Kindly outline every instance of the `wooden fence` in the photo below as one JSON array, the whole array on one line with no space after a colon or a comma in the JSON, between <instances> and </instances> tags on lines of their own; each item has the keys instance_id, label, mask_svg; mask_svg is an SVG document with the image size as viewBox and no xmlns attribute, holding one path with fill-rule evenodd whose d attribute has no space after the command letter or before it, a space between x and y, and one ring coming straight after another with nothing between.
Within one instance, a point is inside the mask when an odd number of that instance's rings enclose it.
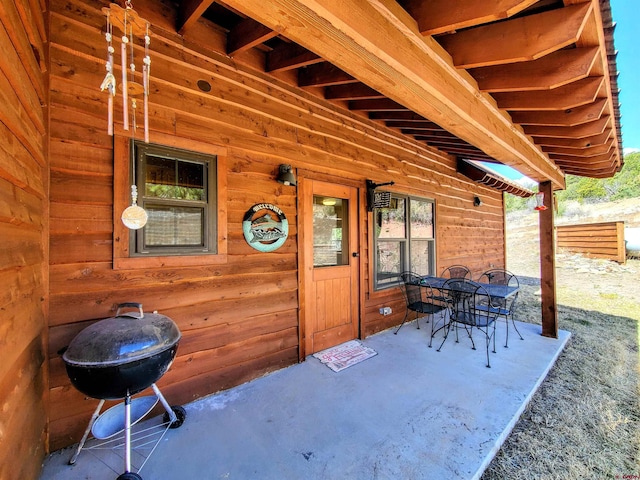
<instances>
[{"instance_id":1,"label":"wooden fence","mask_svg":"<svg viewBox=\"0 0 640 480\"><path fill-rule=\"evenodd\" d=\"M557 231L556 240L558 249L564 249L571 252L583 254L587 256L612 260L621 263L626 263L626 257L624 235L624 221L557 226Z\"/></svg>"}]
</instances>

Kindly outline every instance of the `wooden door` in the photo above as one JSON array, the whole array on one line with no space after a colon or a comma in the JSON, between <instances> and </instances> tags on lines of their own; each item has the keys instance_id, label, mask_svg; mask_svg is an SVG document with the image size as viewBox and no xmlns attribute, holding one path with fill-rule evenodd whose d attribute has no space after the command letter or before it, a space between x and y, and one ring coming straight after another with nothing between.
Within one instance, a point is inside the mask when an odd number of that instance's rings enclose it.
<instances>
[{"instance_id":1,"label":"wooden door","mask_svg":"<svg viewBox=\"0 0 640 480\"><path fill-rule=\"evenodd\" d=\"M299 235L301 258L301 289L303 308L301 315L301 357L311 354L356 338L359 332L359 269L357 216L358 188L301 178L299 184L301 228Z\"/></svg>"}]
</instances>

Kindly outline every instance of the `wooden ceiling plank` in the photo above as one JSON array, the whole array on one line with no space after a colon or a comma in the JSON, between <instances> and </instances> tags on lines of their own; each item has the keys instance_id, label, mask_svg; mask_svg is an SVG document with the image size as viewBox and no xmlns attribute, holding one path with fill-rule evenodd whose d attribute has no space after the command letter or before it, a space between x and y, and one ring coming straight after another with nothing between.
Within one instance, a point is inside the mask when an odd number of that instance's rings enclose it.
<instances>
[{"instance_id":1,"label":"wooden ceiling plank","mask_svg":"<svg viewBox=\"0 0 640 480\"><path fill-rule=\"evenodd\" d=\"M182 0L179 4L178 9L176 31L181 35L190 27L195 24L208 8L213 4L215 0Z\"/></svg>"},{"instance_id":2,"label":"wooden ceiling plank","mask_svg":"<svg viewBox=\"0 0 640 480\"><path fill-rule=\"evenodd\" d=\"M302 87L311 86L325 86L338 85L358 82L355 78L337 67L325 61L321 63L316 64L305 67L298 70L298 85Z\"/></svg>"},{"instance_id":3,"label":"wooden ceiling plank","mask_svg":"<svg viewBox=\"0 0 640 480\"><path fill-rule=\"evenodd\" d=\"M587 77L591 71L600 49L596 47L588 47L562 50L554 52L539 59L530 61L510 64L475 68L468 71L475 78L478 83L480 90L491 93L496 92L547 90L561 86Z\"/></svg>"},{"instance_id":4,"label":"wooden ceiling plank","mask_svg":"<svg viewBox=\"0 0 640 480\"><path fill-rule=\"evenodd\" d=\"M246 18L240 22L237 26L230 31L227 36L227 54L231 56L248 50L272 38L278 36L278 33L251 18Z\"/></svg>"},{"instance_id":5,"label":"wooden ceiling plank","mask_svg":"<svg viewBox=\"0 0 640 480\"><path fill-rule=\"evenodd\" d=\"M344 100L367 99L378 99L385 98L385 96L364 84L360 83L355 83L351 84L329 86L325 88L325 98L331 100Z\"/></svg>"},{"instance_id":6,"label":"wooden ceiling plank","mask_svg":"<svg viewBox=\"0 0 640 480\"><path fill-rule=\"evenodd\" d=\"M599 119L603 115L605 107L607 106L607 100L603 98L584 106L558 111L515 111L511 113L513 122L523 125L537 125L560 126L575 126Z\"/></svg>"},{"instance_id":7,"label":"wooden ceiling plank","mask_svg":"<svg viewBox=\"0 0 640 480\"><path fill-rule=\"evenodd\" d=\"M420 35L416 23L395 0L296 0L225 0L225 4L258 21L317 54L354 77L414 112L438 124L455 135L482 150L489 156L515 168L535 181L550 181L558 188L564 188L564 175L532 141L519 129L514 127L509 117L497 107L491 98L478 94L477 84L470 75L453 67L449 56L432 37Z\"/></svg>"},{"instance_id":8,"label":"wooden ceiling plank","mask_svg":"<svg viewBox=\"0 0 640 480\"><path fill-rule=\"evenodd\" d=\"M603 133L606 128L611 127L610 123L611 119L611 116L605 116L598 120L574 127L560 127L538 126L523 126L525 133L534 137L540 136L545 137L570 138L582 138L597 135Z\"/></svg>"},{"instance_id":9,"label":"wooden ceiling plank","mask_svg":"<svg viewBox=\"0 0 640 480\"><path fill-rule=\"evenodd\" d=\"M595 101L604 81L604 77L587 77L585 79L547 91L521 92L498 92L493 95L499 107L511 111L529 110L544 111L564 110L578 107L592 103Z\"/></svg>"},{"instance_id":10,"label":"wooden ceiling plank","mask_svg":"<svg viewBox=\"0 0 640 480\"><path fill-rule=\"evenodd\" d=\"M453 58L454 65L459 68L472 68L534 60L573 44L578 40L593 6L592 2L587 2L541 13L469 29L456 33L436 38Z\"/></svg>"},{"instance_id":11,"label":"wooden ceiling plank","mask_svg":"<svg viewBox=\"0 0 640 480\"><path fill-rule=\"evenodd\" d=\"M490 2L474 0L458 0L454 2L447 0L406 0L401 4L417 22L420 32L424 35L434 35L490 22L496 20L507 18L527 8L538 1L536 0L499 0Z\"/></svg>"},{"instance_id":12,"label":"wooden ceiling plank","mask_svg":"<svg viewBox=\"0 0 640 480\"><path fill-rule=\"evenodd\" d=\"M314 53L295 43L284 43L277 47L267 54L266 67L266 72L272 72L285 71L303 67L325 61Z\"/></svg>"}]
</instances>

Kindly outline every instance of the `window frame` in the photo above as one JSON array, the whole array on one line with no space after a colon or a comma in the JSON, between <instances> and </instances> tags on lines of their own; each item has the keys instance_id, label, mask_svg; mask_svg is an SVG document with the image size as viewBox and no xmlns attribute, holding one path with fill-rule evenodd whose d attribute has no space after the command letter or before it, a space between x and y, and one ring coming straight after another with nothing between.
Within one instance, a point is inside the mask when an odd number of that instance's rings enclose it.
<instances>
[{"instance_id":1,"label":"window frame","mask_svg":"<svg viewBox=\"0 0 640 480\"><path fill-rule=\"evenodd\" d=\"M132 155L131 138L123 135L114 135L114 158L113 245L113 269L144 268L171 266L192 266L227 263L228 234L227 209L227 191L226 168L228 152L226 148L204 142L162 134L154 134L152 140L153 144L202 155L216 156L215 189L214 205L217 219L213 233L216 246L215 253L180 252L169 254L159 254L153 253L138 255L132 254L131 243L132 231L125 227L120 218L122 213L131 203Z\"/></svg>"},{"instance_id":2,"label":"window frame","mask_svg":"<svg viewBox=\"0 0 640 480\"><path fill-rule=\"evenodd\" d=\"M217 250L215 233L217 221L216 214L217 209L215 188L217 171L217 156L200 154L201 153L160 145L137 141L133 142L134 156L131 167L130 178L135 178L138 192L138 205L144 208L148 206L187 207L200 209L202 213L202 245L152 246L145 245L146 230L144 228L130 232L130 248L131 256L155 256L216 254ZM204 172L203 185L207 198L200 201L195 201L150 197L146 196L147 171L148 165L146 159L150 156L203 165ZM133 170L133 160L136 162L136 176Z\"/></svg>"},{"instance_id":3,"label":"window frame","mask_svg":"<svg viewBox=\"0 0 640 480\"><path fill-rule=\"evenodd\" d=\"M375 235L377 208L373 208L372 236L373 240L372 245L372 259L373 271L371 276L373 283L373 291L380 291L397 286L400 280L381 283L378 277L378 241L399 243L400 249L399 256L402 263L400 266L400 274L404 271L412 271L411 258L412 241L411 222L411 200L428 203L432 204L433 220L433 234L432 238L417 238L412 240L425 240L432 255L432 260L429 265L429 270L428 274L435 275L436 265L436 203L434 199L391 192L391 200L396 199L405 201L405 236L397 238L379 238Z\"/></svg>"}]
</instances>

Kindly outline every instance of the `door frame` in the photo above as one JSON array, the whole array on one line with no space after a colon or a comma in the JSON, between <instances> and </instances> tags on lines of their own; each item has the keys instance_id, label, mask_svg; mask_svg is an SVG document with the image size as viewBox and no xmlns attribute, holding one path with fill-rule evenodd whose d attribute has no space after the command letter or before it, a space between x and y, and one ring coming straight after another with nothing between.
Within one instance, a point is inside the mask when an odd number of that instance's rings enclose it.
<instances>
[{"instance_id":1,"label":"door frame","mask_svg":"<svg viewBox=\"0 0 640 480\"><path fill-rule=\"evenodd\" d=\"M304 200L310 197L313 198L315 182L341 187L346 187L355 189L353 210L356 214L350 220L355 248L356 257L350 256L350 262L358 261L354 271L356 290L355 294L356 310L354 314L357 320L356 331L356 338L360 338L362 330L363 294L362 281L364 264L361 252L365 233L361 224L362 216L363 188L354 182L345 181L341 182L331 178L316 178L312 176L303 176L299 170L297 187L298 203L297 225L298 261L298 293L299 315L299 361L304 361L309 352L308 345L309 339L307 333L311 330L309 317L306 306L307 285L313 274L313 256L312 245L305 229L304 221L314 214L309 209L312 205Z\"/></svg>"}]
</instances>

